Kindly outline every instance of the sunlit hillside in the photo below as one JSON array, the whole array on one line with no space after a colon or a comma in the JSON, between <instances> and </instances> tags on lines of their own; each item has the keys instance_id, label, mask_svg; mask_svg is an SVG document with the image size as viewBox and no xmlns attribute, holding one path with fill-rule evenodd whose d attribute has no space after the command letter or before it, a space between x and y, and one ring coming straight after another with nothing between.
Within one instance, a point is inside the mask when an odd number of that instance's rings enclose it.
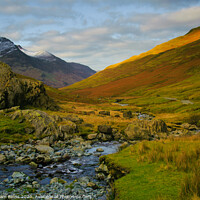
<instances>
[{"instance_id":1,"label":"sunlit hillside","mask_svg":"<svg viewBox=\"0 0 200 200\"><path fill-rule=\"evenodd\" d=\"M60 89L63 91L68 92L73 94L77 94L85 96L96 97L103 96L107 97L114 96L131 96L136 95L134 91L141 91L145 92L157 88L161 88L182 82L183 81L198 73L199 73L200 53L200 27L190 30L186 35L179 37L157 46L151 50L145 53L139 54L141 55L131 57L131 58L120 63L110 66L94 75L82 81L65 88Z\"/></svg>"}]
</instances>

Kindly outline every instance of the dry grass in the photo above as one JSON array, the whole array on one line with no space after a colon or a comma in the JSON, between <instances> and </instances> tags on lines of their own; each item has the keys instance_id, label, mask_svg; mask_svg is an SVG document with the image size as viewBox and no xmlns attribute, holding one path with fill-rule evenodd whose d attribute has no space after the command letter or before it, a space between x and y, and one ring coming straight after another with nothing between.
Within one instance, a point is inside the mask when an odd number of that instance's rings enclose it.
<instances>
[{"instance_id":1,"label":"dry grass","mask_svg":"<svg viewBox=\"0 0 200 200\"><path fill-rule=\"evenodd\" d=\"M180 195L180 199L184 200L187 199L199 199L200 195L200 165L198 164L193 171L193 174L191 175L186 176L186 177L183 183L182 184Z\"/></svg>"},{"instance_id":2,"label":"dry grass","mask_svg":"<svg viewBox=\"0 0 200 200\"><path fill-rule=\"evenodd\" d=\"M165 165L169 165L173 164L178 170L185 171L185 172L192 171L197 161L200 160L200 135L195 136L175 138L170 138L166 140L157 141L153 142L142 142L135 147L132 147L131 151L134 153L134 148L137 148L137 152L138 156L138 161L147 161L151 163L156 162L163 161L167 164Z\"/></svg>"},{"instance_id":3,"label":"dry grass","mask_svg":"<svg viewBox=\"0 0 200 200\"><path fill-rule=\"evenodd\" d=\"M54 112L52 111L46 111L51 115L58 115L62 117L64 117L69 114L78 116L78 117L83 119L85 124L86 123L91 124L94 126L93 131L97 131L98 124L99 125L103 125L101 124L109 125L113 128L117 129L121 131L125 129L129 123L131 123L134 119L123 118L123 113L120 111L116 111L119 106L115 106L110 109L110 104L107 104L109 103L99 105L91 104L76 102L67 102L63 101L60 105L61 109L62 110ZM110 111L110 116L100 115L99 112L103 110L107 110ZM92 111L94 113L88 114L86 114ZM121 117L115 117L115 115L119 115Z\"/></svg>"}]
</instances>

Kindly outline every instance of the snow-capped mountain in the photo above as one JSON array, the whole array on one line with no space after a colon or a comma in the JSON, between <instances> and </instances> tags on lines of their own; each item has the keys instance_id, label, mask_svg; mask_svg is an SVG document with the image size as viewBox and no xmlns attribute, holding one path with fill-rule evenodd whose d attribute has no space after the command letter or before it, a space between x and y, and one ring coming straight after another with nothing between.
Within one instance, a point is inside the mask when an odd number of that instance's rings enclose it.
<instances>
[{"instance_id":1,"label":"snow-capped mountain","mask_svg":"<svg viewBox=\"0 0 200 200\"><path fill-rule=\"evenodd\" d=\"M49 61L55 61L56 59L56 57L52 54L46 51L36 51L38 52L34 51L30 51L24 48L19 45L18 44L18 48L24 53L29 56L30 56L42 59Z\"/></svg>"},{"instance_id":2,"label":"snow-capped mountain","mask_svg":"<svg viewBox=\"0 0 200 200\"><path fill-rule=\"evenodd\" d=\"M96 72L87 66L77 63L69 63L65 61L46 51L42 51L36 52L25 49L19 45L15 45L13 42L6 38L0 36L0 61L4 62L11 66L12 70L16 73L31 77L44 82L46 84L53 87L63 87L74 83L84 79L94 74Z\"/></svg>"}]
</instances>

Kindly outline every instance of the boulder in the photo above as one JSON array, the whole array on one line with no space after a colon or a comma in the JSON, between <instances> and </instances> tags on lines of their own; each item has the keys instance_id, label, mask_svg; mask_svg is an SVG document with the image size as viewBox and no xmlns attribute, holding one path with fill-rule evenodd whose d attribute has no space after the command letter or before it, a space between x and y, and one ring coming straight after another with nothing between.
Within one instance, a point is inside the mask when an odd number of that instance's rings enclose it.
<instances>
[{"instance_id":1,"label":"boulder","mask_svg":"<svg viewBox=\"0 0 200 200\"><path fill-rule=\"evenodd\" d=\"M77 116L72 115L68 115L65 117L63 118L65 119L75 123L80 124L83 122L83 119L82 119Z\"/></svg>"},{"instance_id":2,"label":"boulder","mask_svg":"<svg viewBox=\"0 0 200 200\"><path fill-rule=\"evenodd\" d=\"M149 139L153 137L153 136L158 134L159 133L168 133L167 126L164 121L160 120L151 120L153 121L145 120L136 120L129 124L128 126L125 130L124 133L128 140L136 140Z\"/></svg>"},{"instance_id":3,"label":"boulder","mask_svg":"<svg viewBox=\"0 0 200 200\"><path fill-rule=\"evenodd\" d=\"M112 134L112 130L111 126L105 125L99 125L98 127L98 131L101 133L108 134Z\"/></svg>"},{"instance_id":4,"label":"boulder","mask_svg":"<svg viewBox=\"0 0 200 200\"><path fill-rule=\"evenodd\" d=\"M19 110L10 115L13 120L17 118L23 118L30 124L31 124L35 131L35 136L39 138L43 138L45 137L49 139L48 143L52 144L53 141L48 138L49 137L53 135L53 139L55 140L59 139L61 134L54 118L47 114L46 112L38 110L32 110L28 109L26 110Z\"/></svg>"},{"instance_id":5,"label":"boulder","mask_svg":"<svg viewBox=\"0 0 200 200\"><path fill-rule=\"evenodd\" d=\"M29 165L34 168L37 168L39 166L34 162L30 162Z\"/></svg>"},{"instance_id":6,"label":"boulder","mask_svg":"<svg viewBox=\"0 0 200 200\"><path fill-rule=\"evenodd\" d=\"M98 133L97 138L98 140L106 142L104 141L111 141L113 137L114 136L102 133Z\"/></svg>"},{"instance_id":7,"label":"boulder","mask_svg":"<svg viewBox=\"0 0 200 200\"><path fill-rule=\"evenodd\" d=\"M0 109L11 108L9 107L17 106L24 107L22 106L30 105L35 107L46 108L44 109L58 110L58 107L53 100L49 98L49 97L46 93L46 91L43 83L38 81L34 81L33 79L23 78L19 78L12 72L10 67L4 63L0 62Z\"/></svg>"},{"instance_id":8,"label":"boulder","mask_svg":"<svg viewBox=\"0 0 200 200\"><path fill-rule=\"evenodd\" d=\"M71 136L69 135L73 135L73 134L78 132L78 128L76 124L73 122L69 121L65 121L62 125L60 125L59 129L61 134L59 135L65 140L67 139Z\"/></svg>"},{"instance_id":9,"label":"boulder","mask_svg":"<svg viewBox=\"0 0 200 200\"><path fill-rule=\"evenodd\" d=\"M92 140L96 139L97 135L98 134L90 134L86 137L90 140Z\"/></svg>"},{"instance_id":10,"label":"boulder","mask_svg":"<svg viewBox=\"0 0 200 200\"><path fill-rule=\"evenodd\" d=\"M5 155L1 154L0 155L0 163L4 163L6 160L6 159Z\"/></svg>"},{"instance_id":11,"label":"boulder","mask_svg":"<svg viewBox=\"0 0 200 200\"><path fill-rule=\"evenodd\" d=\"M54 149L49 146L45 145L36 145L35 147L37 150L38 151L41 153L47 154L51 154L54 153Z\"/></svg>"},{"instance_id":12,"label":"boulder","mask_svg":"<svg viewBox=\"0 0 200 200\"><path fill-rule=\"evenodd\" d=\"M15 184L24 183L26 179L27 175L22 172L13 172L13 174L11 175Z\"/></svg>"}]
</instances>

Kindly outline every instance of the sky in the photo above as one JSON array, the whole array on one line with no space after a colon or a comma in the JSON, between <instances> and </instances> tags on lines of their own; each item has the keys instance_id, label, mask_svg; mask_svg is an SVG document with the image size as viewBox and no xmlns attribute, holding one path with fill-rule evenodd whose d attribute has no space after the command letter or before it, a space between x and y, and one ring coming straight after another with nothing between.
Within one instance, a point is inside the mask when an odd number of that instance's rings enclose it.
<instances>
[{"instance_id":1,"label":"sky","mask_svg":"<svg viewBox=\"0 0 200 200\"><path fill-rule=\"evenodd\" d=\"M26 0L0 0L0 36L5 37L20 45L30 51L40 51L45 50L69 62L77 62L87 65L97 71L102 70L108 66L117 63L146 51L161 43L178 36L186 34L191 29L200 26L200 0L36 0L32 1Z\"/></svg>"}]
</instances>

